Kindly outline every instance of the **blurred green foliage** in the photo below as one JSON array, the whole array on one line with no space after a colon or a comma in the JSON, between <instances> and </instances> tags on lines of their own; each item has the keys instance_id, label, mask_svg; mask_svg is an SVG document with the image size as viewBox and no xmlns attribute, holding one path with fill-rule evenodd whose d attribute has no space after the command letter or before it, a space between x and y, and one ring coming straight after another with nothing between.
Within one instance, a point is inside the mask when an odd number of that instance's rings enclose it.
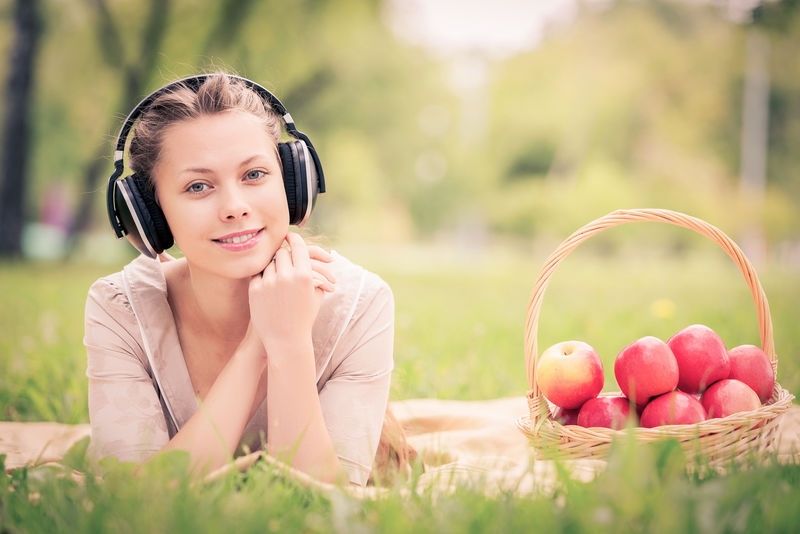
<instances>
[{"instance_id":1,"label":"blurred green foliage","mask_svg":"<svg viewBox=\"0 0 800 534\"><path fill-rule=\"evenodd\" d=\"M496 163L494 184L486 198L493 223L504 230L524 234L552 231L564 236L584 223L619 207L661 207L686 212L710 221L735 236L760 223L773 244L786 239L796 239L800 220L800 181L797 177L800 160L795 146L800 122L800 66L795 59L800 53L800 12L795 8L784 9L784 31L768 29L770 49L768 66L771 78L767 188L763 204L752 196L740 193L739 173L746 35L754 25L738 25L725 20L717 9L678 2L616 2L610 10L584 14L567 29L553 34L541 47L496 66L494 73L490 151ZM782 3L766 6L765 11L781 8Z\"/></svg>"},{"instance_id":2,"label":"blurred green foliage","mask_svg":"<svg viewBox=\"0 0 800 534\"><path fill-rule=\"evenodd\" d=\"M256 79L276 94L296 118L298 127L311 136L323 159L330 188L314 220L333 235L357 227L370 239L370 229L386 231L387 205L402 204L403 181L407 181L409 161L429 143L418 135L417 112L431 102L447 102L450 97L439 79L439 70L431 60L402 44L380 22L379 2L368 0L349 0L345 2L249 2L236 33L221 39L217 34L225 25L226 9L184 0L171 2L168 27L155 74L146 84L149 91L173 79L201 71L228 70ZM40 87L36 117L38 128L35 174L39 189L52 180L76 183L87 158L91 158L98 142L107 141L110 166L111 140L122 120L115 114L124 80L102 63L97 31L99 18L91 3L78 2L48 3L48 29L39 68ZM123 35L126 52L136 52L146 10L142 2L126 0L110 3L110 12ZM406 227L403 210L399 210L400 228ZM102 210L102 195L98 195L98 215Z\"/></svg>"},{"instance_id":3,"label":"blurred green foliage","mask_svg":"<svg viewBox=\"0 0 800 534\"><path fill-rule=\"evenodd\" d=\"M166 34L155 58L155 72L142 74L147 91L177 77L214 69L231 70L259 81L278 95L321 152L330 188L314 217L314 229L347 241L396 242L437 235L468 235L476 229L526 237L563 236L589 220L620 207L664 207L684 211L710 221L736 237L754 226L763 228L768 243L775 250L785 241L797 242L800 223L800 153L793 147L800 131L800 41L800 11L795 0L765 4L757 14L756 23L733 23L719 7L682 2L618 0L601 9L582 3L574 22L551 28L537 48L502 59L490 59L474 51L456 59L437 56L403 41L388 28L384 3L377 0L217 2L174 0L161 4ZM122 101L126 80L120 65L136 65L146 34L149 4L132 0L107 2L110 19L101 18L97 2L44 1L45 33L37 68L30 220L36 219L44 191L54 183L70 184L73 206L85 195L94 195L94 226L105 229L102 175L88 188L82 175L104 145L111 171L111 141L121 122L120 111L133 105ZM769 38L770 110L767 186L763 201L740 192L739 173L746 35L757 25ZM454 82L453 66L464 59L483 65L486 76L476 81L487 98L475 101ZM0 6L0 54L7 56L11 40L11 6ZM110 50L108 32L115 29L122 39ZM0 61L0 75L5 79L7 65ZM670 237L670 242L684 242L680 233ZM470 125L486 123L485 131Z\"/></svg>"},{"instance_id":4,"label":"blurred green foliage","mask_svg":"<svg viewBox=\"0 0 800 534\"><path fill-rule=\"evenodd\" d=\"M762 227L771 250L790 250L800 237L800 154L795 147L800 131L800 11L796 0L771 1L760 9L754 24L769 37L770 109L767 185L763 202L740 192L739 171L746 37L755 25L727 21L717 6L685 2L617 0L600 9L583 6L574 22L551 29L536 49L496 61L474 53L463 58L485 67L484 100L476 100L453 82L453 62L408 44L389 30L380 0L162 1L166 34L143 85L147 92L177 77L215 69L230 70L259 81L278 95L321 153L329 186L309 229L332 236L337 249L387 279L397 302L395 364L391 398L434 397L470 400L522 394L527 390L522 343L526 307L538 268L555 243L588 221L620 207L665 207L700 216L736 238L753 226ZM0 480L0 531L220 530L235 516L239 531L530 531L532 524L553 532L790 531L797 526L798 466L765 465L699 481L682 474L666 448L654 457L641 449L620 450L604 476L587 486L565 479L555 497L520 498L506 493L488 499L481 487L458 488L445 495L398 495L364 503L339 494L323 495L283 480L262 465L200 489L189 482L184 458L173 453L149 464L142 477L132 476L131 464L109 464L102 480L88 469L81 449L70 452L66 468L24 468ZM106 2L122 44L110 49L100 37L108 30L94 1L45 0L45 33L37 68L29 218L37 219L44 192L54 184L68 185L73 207L86 195L93 196L94 226L105 236L86 263L52 264L0 263L0 419L15 421L87 422L83 306L90 282L122 266L92 263L115 250L104 215L104 179L86 187L83 175L105 145L110 173L112 141L131 102L123 102L127 81L120 66L139 63L149 3L133 0ZM689 323L702 322L717 330L729 346L759 342L756 315L742 275L714 245L688 231L644 223L616 229L591 240L560 266L545 296L539 327L539 349L572 337L592 343L604 359L607 390L615 390L612 359L629 341L648 334L664 338ZM800 339L796 326L800 282L796 265L775 261L758 269L773 313L779 382L792 393L800 390ZM7 57L12 41L11 2L0 2L0 56ZM407 241L424 238L439 243L449 237L466 246L456 251L445 247L409 248ZM89 471L81 483L69 475L71 466ZM0 80L7 78L7 61L0 61Z\"/></svg>"}]
</instances>

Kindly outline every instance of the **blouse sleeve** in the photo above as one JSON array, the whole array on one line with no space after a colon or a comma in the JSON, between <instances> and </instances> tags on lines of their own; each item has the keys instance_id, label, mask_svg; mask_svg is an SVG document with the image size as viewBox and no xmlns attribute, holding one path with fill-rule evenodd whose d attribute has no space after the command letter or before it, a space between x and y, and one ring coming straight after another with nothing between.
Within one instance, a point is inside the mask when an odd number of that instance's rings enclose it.
<instances>
[{"instance_id":1,"label":"blouse sleeve","mask_svg":"<svg viewBox=\"0 0 800 534\"><path fill-rule=\"evenodd\" d=\"M364 486L369 477L377 448L389 395L390 378L393 366L394 316L394 300L389 286L374 274L366 273L374 289L359 296L359 304L352 319L347 325L334 351L333 360L340 362L320 391L320 400L324 418L338 457L351 482Z\"/></svg>"},{"instance_id":2,"label":"blouse sleeve","mask_svg":"<svg viewBox=\"0 0 800 534\"><path fill-rule=\"evenodd\" d=\"M167 425L157 390L145 364L146 358L133 312L123 290L108 279L99 279L89 290L85 311L85 331L84 342L87 352L88 400L92 437L92 446L99 457L114 456L123 461L144 461L163 447L169 440Z\"/></svg>"}]
</instances>

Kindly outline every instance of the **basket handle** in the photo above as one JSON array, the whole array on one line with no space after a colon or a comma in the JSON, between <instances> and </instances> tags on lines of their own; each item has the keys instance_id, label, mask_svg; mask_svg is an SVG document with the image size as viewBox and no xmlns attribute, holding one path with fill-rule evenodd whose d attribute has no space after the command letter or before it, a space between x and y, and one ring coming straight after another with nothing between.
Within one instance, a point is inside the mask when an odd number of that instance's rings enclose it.
<instances>
[{"instance_id":1,"label":"basket handle","mask_svg":"<svg viewBox=\"0 0 800 534\"><path fill-rule=\"evenodd\" d=\"M719 229L697 218L673 211L662 209L630 209L615 211L583 226L566 239L547 259L537 277L527 311L525 337L525 356L529 389L528 396L529 400L540 399L542 395L536 382L537 346L538 323L544 293L554 272L563 259L567 256L581 243L596 234L606 229L631 222L644 221L652 221L672 224L693 230L716 242L734 261L742 272L753 297L757 310L762 348L769 357L774 369L777 365L777 359L774 348L773 329L770 312L766 296L752 265L737 245Z\"/></svg>"}]
</instances>

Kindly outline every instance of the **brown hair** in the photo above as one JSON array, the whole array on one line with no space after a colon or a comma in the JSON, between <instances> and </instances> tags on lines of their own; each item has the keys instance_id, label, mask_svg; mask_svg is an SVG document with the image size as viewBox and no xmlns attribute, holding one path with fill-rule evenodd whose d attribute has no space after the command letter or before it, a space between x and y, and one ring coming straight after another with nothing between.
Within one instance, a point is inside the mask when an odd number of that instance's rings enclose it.
<instances>
[{"instance_id":1,"label":"brown hair","mask_svg":"<svg viewBox=\"0 0 800 534\"><path fill-rule=\"evenodd\" d=\"M156 98L138 120L133 130L133 135L130 145L130 166L134 172L146 178L152 187L152 171L158 161L165 131L171 126L179 122L213 114L236 110L250 113L263 121L265 131L277 142L281 135L281 120L279 116L258 93L248 87L241 80L220 72L209 74L196 91L184 83L180 83Z\"/></svg>"},{"instance_id":2,"label":"brown hair","mask_svg":"<svg viewBox=\"0 0 800 534\"><path fill-rule=\"evenodd\" d=\"M395 480L408 479L412 474L412 465L418 458L418 452L408 443L405 431L402 425L387 406L378 447L376 453L374 469L370 477L370 483L380 485L391 485Z\"/></svg>"}]
</instances>

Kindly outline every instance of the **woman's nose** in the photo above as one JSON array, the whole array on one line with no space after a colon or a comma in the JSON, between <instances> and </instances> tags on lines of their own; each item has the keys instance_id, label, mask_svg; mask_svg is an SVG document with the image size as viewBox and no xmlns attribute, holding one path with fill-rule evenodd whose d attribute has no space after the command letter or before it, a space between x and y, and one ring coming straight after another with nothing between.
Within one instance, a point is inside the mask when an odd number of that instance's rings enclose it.
<instances>
[{"instance_id":1,"label":"woman's nose","mask_svg":"<svg viewBox=\"0 0 800 534\"><path fill-rule=\"evenodd\" d=\"M220 214L221 219L226 220L234 220L248 215L249 211L249 206L245 193L237 188L230 188L223 193Z\"/></svg>"}]
</instances>

